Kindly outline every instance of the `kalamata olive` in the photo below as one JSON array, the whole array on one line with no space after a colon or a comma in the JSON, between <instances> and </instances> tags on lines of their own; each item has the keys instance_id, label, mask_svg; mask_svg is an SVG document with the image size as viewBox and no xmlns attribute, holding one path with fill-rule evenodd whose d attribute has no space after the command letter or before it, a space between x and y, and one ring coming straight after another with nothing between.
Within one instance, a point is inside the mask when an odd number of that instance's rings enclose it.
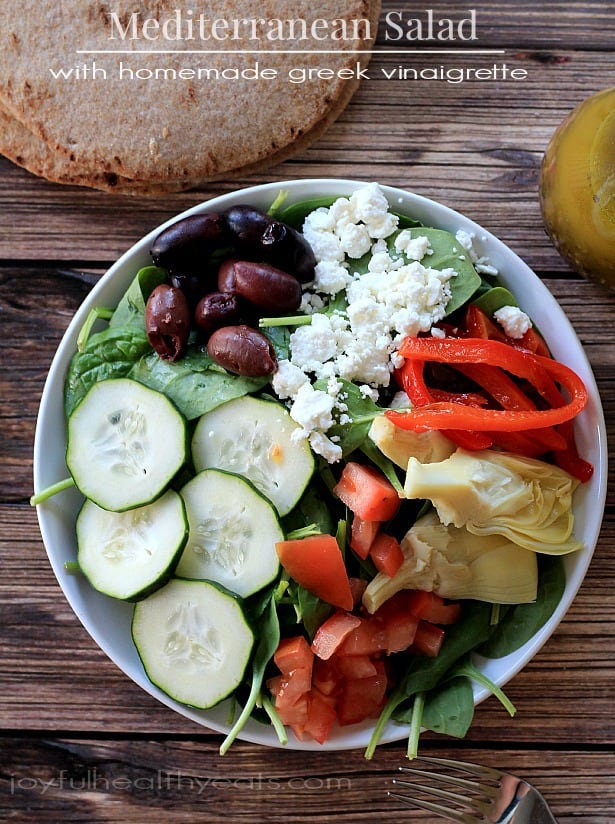
<instances>
[{"instance_id":1,"label":"kalamata olive","mask_svg":"<svg viewBox=\"0 0 615 824\"><path fill-rule=\"evenodd\" d=\"M200 329L207 334L210 334L220 327L235 323L239 318L240 312L239 299L235 294L228 292L213 292L204 296L197 304L194 315L195 322Z\"/></svg>"},{"instance_id":2,"label":"kalamata olive","mask_svg":"<svg viewBox=\"0 0 615 824\"><path fill-rule=\"evenodd\" d=\"M162 231L155 239L149 252L155 264L174 272L199 272L203 270L212 252L224 245L227 234L226 222L219 214L211 212L189 216L178 221Z\"/></svg>"},{"instance_id":3,"label":"kalamata olive","mask_svg":"<svg viewBox=\"0 0 615 824\"><path fill-rule=\"evenodd\" d=\"M225 326L215 331L208 340L208 353L214 361L232 373L244 376L254 377L265 376L273 373L277 367L277 360L270 342L267 337L260 332L245 325Z\"/></svg>"},{"instance_id":4,"label":"kalamata olive","mask_svg":"<svg viewBox=\"0 0 615 824\"><path fill-rule=\"evenodd\" d=\"M217 279L217 287L220 292L235 292L235 263L238 261L234 258L228 258L223 261L218 270Z\"/></svg>"},{"instance_id":5,"label":"kalamata olive","mask_svg":"<svg viewBox=\"0 0 615 824\"><path fill-rule=\"evenodd\" d=\"M242 251L257 259L261 259L293 275L302 283L313 280L316 261L310 245L300 233L292 227L250 206L238 205L227 210L223 215L230 232Z\"/></svg>"},{"instance_id":6,"label":"kalamata olive","mask_svg":"<svg viewBox=\"0 0 615 824\"><path fill-rule=\"evenodd\" d=\"M151 293L146 304L145 317L146 332L150 343L159 356L165 360L173 361L179 358L184 353L190 329L190 312L187 300L183 292L178 288L165 284L160 284Z\"/></svg>"},{"instance_id":7,"label":"kalamata olive","mask_svg":"<svg viewBox=\"0 0 615 824\"><path fill-rule=\"evenodd\" d=\"M232 290L253 305L270 313L281 313L296 310L301 303L302 291L301 285L297 279L288 273L268 264L254 261L242 261L236 260L227 264L224 281L232 285Z\"/></svg>"}]
</instances>

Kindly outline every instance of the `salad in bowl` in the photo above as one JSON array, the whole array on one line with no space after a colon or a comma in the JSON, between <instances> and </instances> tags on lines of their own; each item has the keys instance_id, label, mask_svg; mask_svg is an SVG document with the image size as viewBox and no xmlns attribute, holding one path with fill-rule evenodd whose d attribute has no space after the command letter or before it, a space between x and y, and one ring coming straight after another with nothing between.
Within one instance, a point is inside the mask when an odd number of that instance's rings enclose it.
<instances>
[{"instance_id":1,"label":"salad in bowl","mask_svg":"<svg viewBox=\"0 0 615 824\"><path fill-rule=\"evenodd\" d=\"M532 271L502 243L460 214L416 195L375 183L323 179L264 185L227 195L193 208L150 233L111 267L73 319L53 362L42 400L35 446L35 495L43 538L56 575L78 617L102 649L138 684L177 711L224 734L222 754L236 738L305 749L363 747L370 758L379 742L409 737L408 753L416 753L421 728L463 737L478 702L493 693L514 713L501 687L531 658L558 625L581 584L599 533L605 490L604 424L595 383L581 347L560 308Z\"/></svg>"}]
</instances>

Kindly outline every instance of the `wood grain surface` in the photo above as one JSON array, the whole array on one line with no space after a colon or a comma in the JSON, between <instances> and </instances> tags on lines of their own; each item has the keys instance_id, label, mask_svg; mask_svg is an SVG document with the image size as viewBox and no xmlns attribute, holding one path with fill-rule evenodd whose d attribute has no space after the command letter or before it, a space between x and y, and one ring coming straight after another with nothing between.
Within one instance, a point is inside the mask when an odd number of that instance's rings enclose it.
<instances>
[{"instance_id":1,"label":"wood grain surface","mask_svg":"<svg viewBox=\"0 0 615 824\"><path fill-rule=\"evenodd\" d=\"M504 240L538 273L572 322L594 371L605 413L609 448L615 440L615 295L576 276L551 246L541 224L537 185L542 154L556 126L573 106L595 91L615 83L615 5L610 2L494 2L476 4L479 42L464 45L464 54L392 53L400 45L385 42L385 13L401 9L406 16L425 14L425 4L384 2L379 38L368 76L338 122L310 149L266 173L214 183L197 191L157 198L121 197L47 183L0 159L0 560L0 820L23 822L272 822L330 822L436 821L432 815L403 811L385 795L391 778L404 760L404 742L383 746L369 763L359 751L320 754L273 750L238 741L222 760L218 755L219 737L162 706L125 677L94 643L71 611L49 566L29 497L32 491L32 450L39 400L51 360L70 318L109 264L139 237L170 216L209 197L245 185L307 177L346 177L397 185L434 198L468 215ZM595 556L580 592L556 633L506 689L518 712L512 721L493 698L483 703L464 742L425 735L423 752L466 758L516 771L542 788L560 823L611 824L615 819L615 503L611 467L605 517ZM398 66L433 72L495 64L525 68L525 82L385 79ZM468 3L449 2L437 8L453 18L468 14ZM473 55L471 46L506 50L503 55Z\"/></svg>"}]
</instances>

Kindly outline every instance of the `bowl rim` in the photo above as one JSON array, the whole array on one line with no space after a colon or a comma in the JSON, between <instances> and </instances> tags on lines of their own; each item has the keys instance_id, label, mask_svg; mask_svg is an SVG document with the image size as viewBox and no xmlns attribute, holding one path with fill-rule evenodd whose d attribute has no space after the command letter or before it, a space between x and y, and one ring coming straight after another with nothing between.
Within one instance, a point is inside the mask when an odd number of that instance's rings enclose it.
<instances>
[{"instance_id":1,"label":"bowl rim","mask_svg":"<svg viewBox=\"0 0 615 824\"><path fill-rule=\"evenodd\" d=\"M500 686L506 684L531 660L551 636L570 607L584 579L598 540L606 498L607 462L606 429L598 390L589 361L573 328L561 307L542 281L514 251L482 226L446 205L411 191L379 183L392 208L402 212L407 205L420 220L422 214L436 214L427 224L451 230L462 229L474 235L476 245L496 263L502 257L513 269L500 273L502 282L515 281L513 293L519 299L519 284L525 284L520 304L532 317L537 313L528 306L528 299L536 300L540 315L554 328L552 320L557 318L558 338L555 342L545 335L557 358L565 362L581 376L588 390L590 401L584 413L587 445L595 448L594 475L591 481L591 516L585 526L585 548L579 552L565 558L567 581L564 595L548 622L518 651L498 660L494 673L487 673ZM91 308L100 304L99 297L112 291L111 286L122 294L141 264L146 266L149 247L160 231L188 215L224 208L244 202L260 207L270 203L281 190L288 192L288 203L318 195L346 195L372 181L329 177L270 182L237 189L199 203L169 218L139 239L114 262L91 290L73 316L55 352L42 393L34 438L34 490L38 491L51 483L46 457L50 433L63 419L58 410L58 388L63 386L66 366L75 349L77 335ZM94 641L125 675L164 705L203 726L224 735L231 728L226 721L225 703L208 711L197 710L175 701L149 682L134 648L130 650L123 644L117 644L98 626L96 609L86 610L78 601L74 578L65 571L62 555L55 543L55 536L63 527L64 512L62 502L53 498L37 507L39 525L48 558L59 585L74 613ZM366 746L374 725L371 721L336 730L334 736L323 745L308 741L299 741L290 736L286 749L325 751L338 751ZM272 747L282 747L272 728L251 719L238 737L242 740ZM407 726L389 721L380 743L396 742L407 735ZM474 684L475 705L490 695L488 690ZM133 606L115 602L113 608L126 613L125 622ZM482 659L480 665L488 670L492 660ZM133 265L134 258L146 261ZM584 500L590 495L587 487Z\"/></svg>"}]
</instances>

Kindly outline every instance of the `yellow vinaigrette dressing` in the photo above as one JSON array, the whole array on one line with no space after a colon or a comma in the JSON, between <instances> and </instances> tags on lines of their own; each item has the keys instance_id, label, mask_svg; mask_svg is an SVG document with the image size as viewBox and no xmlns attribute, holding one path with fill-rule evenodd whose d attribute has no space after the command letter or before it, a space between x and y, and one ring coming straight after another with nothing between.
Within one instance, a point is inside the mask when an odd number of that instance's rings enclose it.
<instances>
[{"instance_id":1,"label":"yellow vinaigrette dressing","mask_svg":"<svg viewBox=\"0 0 615 824\"><path fill-rule=\"evenodd\" d=\"M541 172L540 193L542 213L546 229L557 249L577 272L615 290L615 88L610 88L592 96L575 108L556 130L545 152Z\"/></svg>"}]
</instances>

